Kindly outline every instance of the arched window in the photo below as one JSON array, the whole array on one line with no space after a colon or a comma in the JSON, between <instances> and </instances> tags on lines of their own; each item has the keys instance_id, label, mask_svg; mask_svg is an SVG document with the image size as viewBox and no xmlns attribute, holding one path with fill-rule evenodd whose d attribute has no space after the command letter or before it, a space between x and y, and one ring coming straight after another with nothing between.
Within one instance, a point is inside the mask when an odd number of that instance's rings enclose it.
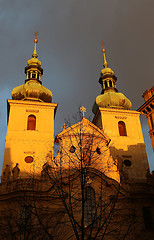
<instances>
[{"instance_id":1,"label":"arched window","mask_svg":"<svg viewBox=\"0 0 154 240\"><path fill-rule=\"evenodd\" d=\"M39 71L37 74L37 78L39 81Z\"/></svg>"},{"instance_id":2,"label":"arched window","mask_svg":"<svg viewBox=\"0 0 154 240\"><path fill-rule=\"evenodd\" d=\"M36 78L36 74L34 70L32 73L32 78Z\"/></svg>"},{"instance_id":3,"label":"arched window","mask_svg":"<svg viewBox=\"0 0 154 240\"><path fill-rule=\"evenodd\" d=\"M118 123L119 133L120 136L127 136L126 127L125 123L123 121L119 121Z\"/></svg>"},{"instance_id":4,"label":"arched window","mask_svg":"<svg viewBox=\"0 0 154 240\"><path fill-rule=\"evenodd\" d=\"M28 79L30 79L30 70L28 73Z\"/></svg>"},{"instance_id":5,"label":"arched window","mask_svg":"<svg viewBox=\"0 0 154 240\"><path fill-rule=\"evenodd\" d=\"M19 227L21 231L25 231L26 230L27 232L27 229L29 233L32 227L32 207L28 205L23 205L25 206L21 206L19 223Z\"/></svg>"},{"instance_id":6,"label":"arched window","mask_svg":"<svg viewBox=\"0 0 154 240\"><path fill-rule=\"evenodd\" d=\"M84 199L85 203L84 201L84 216L85 226L87 226L91 224L92 224L92 223L96 217L96 207L95 192L93 188L89 186L85 188Z\"/></svg>"},{"instance_id":7,"label":"arched window","mask_svg":"<svg viewBox=\"0 0 154 240\"><path fill-rule=\"evenodd\" d=\"M112 87L112 82L113 81L109 80L109 86Z\"/></svg>"},{"instance_id":8,"label":"arched window","mask_svg":"<svg viewBox=\"0 0 154 240\"><path fill-rule=\"evenodd\" d=\"M36 126L36 116L34 115L29 115L28 117L27 126L27 130L35 130Z\"/></svg>"},{"instance_id":9,"label":"arched window","mask_svg":"<svg viewBox=\"0 0 154 240\"><path fill-rule=\"evenodd\" d=\"M105 82L105 88L107 88L108 87L107 82L106 80Z\"/></svg>"}]
</instances>

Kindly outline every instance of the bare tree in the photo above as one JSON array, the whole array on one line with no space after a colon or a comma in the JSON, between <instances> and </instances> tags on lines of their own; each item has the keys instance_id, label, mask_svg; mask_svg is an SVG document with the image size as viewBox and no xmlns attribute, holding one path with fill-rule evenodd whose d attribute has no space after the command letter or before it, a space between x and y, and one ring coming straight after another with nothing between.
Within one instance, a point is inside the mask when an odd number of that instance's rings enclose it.
<instances>
[{"instance_id":1,"label":"bare tree","mask_svg":"<svg viewBox=\"0 0 154 240\"><path fill-rule=\"evenodd\" d=\"M72 126L68 127L64 125L62 133L58 134L55 141L58 147L58 153L55 158L50 151L47 156L47 162L43 165L40 179L31 178L27 179L18 179L9 182L8 187L10 193L15 195L15 200L9 199L11 205L4 214L0 213L6 218L0 219L0 233L1 239L22 239L26 240L31 239L48 239L59 240L63 239L68 240L87 240L94 239L103 240L109 239L113 240L138 239L132 232L139 212L140 203L135 204L131 197L121 186L119 182L120 178L117 168L117 164L110 154L109 146L110 140L103 131L99 129L83 117L82 120Z\"/></svg>"},{"instance_id":2,"label":"bare tree","mask_svg":"<svg viewBox=\"0 0 154 240\"><path fill-rule=\"evenodd\" d=\"M56 142L59 146L59 150L58 154L54 159L52 155L50 160L46 165L42 173L43 177L46 176L46 177L50 183L54 184L54 193L57 197L59 202L64 209L64 213L62 224L62 228L65 229L65 239L116 239L124 239L128 236L136 214L136 211L132 212L126 211L124 204L120 203L119 199L126 198L126 192L123 190L118 182L119 178L119 175L117 171L117 166L111 155L108 147L110 140L102 131L90 123L87 119L83 118L80 122L68 128L64 124L64 129L56 138ZM57 239L63 239L64 235L59 235Z\"/></svg>"}]
</instances>

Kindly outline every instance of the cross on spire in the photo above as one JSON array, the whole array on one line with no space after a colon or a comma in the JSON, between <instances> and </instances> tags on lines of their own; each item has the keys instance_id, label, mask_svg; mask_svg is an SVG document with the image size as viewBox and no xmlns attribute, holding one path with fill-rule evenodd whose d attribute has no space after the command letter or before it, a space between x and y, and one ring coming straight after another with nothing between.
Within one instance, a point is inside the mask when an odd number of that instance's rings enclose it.
<instances>
[{"instance_id":1,"label":"cross on spire","mask_svg":"<svg viewBox=\"0 0 154 240\"><path fill-rule=\"evenodd\" d=\"M81 113L82 111L83 117L84 119L84 113L85 113L87 109L83 106L81 107L80 108Z\"/></svg>"}]
</instances>

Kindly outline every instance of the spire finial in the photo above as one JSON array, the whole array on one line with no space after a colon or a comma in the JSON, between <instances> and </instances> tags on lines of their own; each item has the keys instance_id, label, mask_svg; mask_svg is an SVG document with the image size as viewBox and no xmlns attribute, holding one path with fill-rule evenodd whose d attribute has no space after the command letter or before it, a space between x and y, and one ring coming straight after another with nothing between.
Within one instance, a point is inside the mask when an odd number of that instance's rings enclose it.
<instances>
[{"instance_id":1,"label":"spire finial","mask_svg":"<svg viewBox=\"0 0 154 240\"><path fill-rule=\"evenodd\" d=\"M34 35L35 35L34 42L35 46L34 44L34 50L32 56L33 58L37 58L38 56L37 52L36 51L36 45L38 41L37 36L38 36L38 32L35 32Z\"/></svg>"},{"instance_id":2,"label":"spire finial","mask_svg":"<svg viewBox=\"0 0 154 240\"><path fill-rule=\"evenodd\" d=\"M81 113L82 111L83 117L84 119L84 113L85 113L87 109L83 106L81 107L80 108Z\"/></svg>"},{"instance_id":3,"label":"spire finial","mask_svg":"<svg viewBox=\"0 0 154 240\"><path fill-rule=\"evenodd\" d=\"M64 122L63 126L60 127L64 130L68 127Z\"/></svg>"},{"instance_id":4,"label":"spire finial","mask_svg":"<svg viewBox=\"0 0 154 240\"><path fill-rule=\"evenodd\" d=\"M103 64L106 69L108 66L108 65L105 54L106 51L104 47L103 40L102 43L102 50L104 58L104 64Z\"/></svg>"}]
</instances>

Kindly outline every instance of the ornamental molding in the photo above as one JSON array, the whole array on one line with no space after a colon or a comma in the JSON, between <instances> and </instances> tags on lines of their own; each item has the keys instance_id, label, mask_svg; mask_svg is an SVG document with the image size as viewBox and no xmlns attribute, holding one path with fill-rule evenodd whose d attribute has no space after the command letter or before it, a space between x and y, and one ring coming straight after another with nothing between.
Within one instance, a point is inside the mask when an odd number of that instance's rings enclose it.
<instances>
[{"instance_id":1,"label":"ornamental molding","mask_svg":"<svg viewBox=\"0 0 154 240\"><path fill-rule=\"evenodd\" d=\"M123 158L132 158L132 155L122 155Z\"/></svg>"},{"instance_id":2,"label":"ornamental molding","mask_svg":"<svg viewBox=\"0 0 154 240\"><path fill-rule=\"evenodd\" d=\"M115 116L115 118L120 119L127 119L127 117L117 116Z\"/></svg>"},{"instance_id":3,"label":"ornamental molding","mask_svg":"<svg viewBox=\"0 0 154 240\"><path fill-rule=\"evenodd\" d=\"M31 154L31 155L36 153L33 151L34 152L30 151L25 151L24 154Z\"/></svg>"},{"instance_id":4,"label":"ornamental molding","mask_svg":"<svg viewBox=\"0 0 154 240\"><path fill-rule=\"evenodd\" d=\"M30 109L26 109L26 112L31 112L38 113L39 111L40 110Z\"/></svg>"}]
</instances>

